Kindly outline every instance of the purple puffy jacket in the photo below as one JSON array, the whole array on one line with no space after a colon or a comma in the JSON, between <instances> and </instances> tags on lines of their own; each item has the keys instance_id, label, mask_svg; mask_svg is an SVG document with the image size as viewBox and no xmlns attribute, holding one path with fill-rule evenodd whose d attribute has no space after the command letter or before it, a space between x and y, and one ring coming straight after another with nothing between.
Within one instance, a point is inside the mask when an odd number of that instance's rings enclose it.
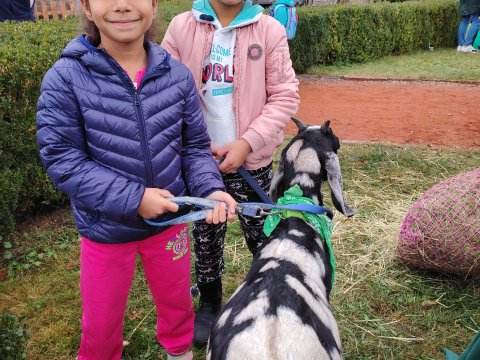
<instances>
[{"instance_id":1,"label":"purple puffy jacket","mask_svg":"<svg viewBox=\"0 0 480 360\"><path fill-rule=\"evenodd\" d=\"M169 54L156 44L146 43L148 58L147 69L139 88L135 89L130 79L117 62L104 51L91 45L83 35L69 42L61 57L46 74L42 83L37 115L37 141L39 145L41 161L55 185L70 197L76 224L81 235L99 243L121 243L144 239L165 229L147 225L138 215L137 211L146 187L166 188L175 196L189 195L205 197L217 190L225 190L217 164L211 155L210 142L192 75L184 65L170 58ZM158 220L163 221L179 215L179 212L161 215Z\"/></svg>"}]
</instances>

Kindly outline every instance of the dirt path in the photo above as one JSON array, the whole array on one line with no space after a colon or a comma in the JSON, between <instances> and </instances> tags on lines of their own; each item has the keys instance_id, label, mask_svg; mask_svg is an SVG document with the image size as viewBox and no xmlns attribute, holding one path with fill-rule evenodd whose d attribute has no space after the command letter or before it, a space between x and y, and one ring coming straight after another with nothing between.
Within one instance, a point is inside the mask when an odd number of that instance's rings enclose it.
<instances>
[{"instance_id":1,"label":"dirt path","mask_svg":"<svg viewBox=\"0 0 480 360\"><path fill-rule=\"evenodd\" d=\"M321 79L302 76L300 88L301 105L296 117L310 124L320 123L330 118L332 127L341 140L384 142L403 144L417 144L475 149L480 149L480 85L438 82L380 81L367 81L328 79ZM287 134L296 134L294 123L288 123Z\"/></svg>"}]
</instances>

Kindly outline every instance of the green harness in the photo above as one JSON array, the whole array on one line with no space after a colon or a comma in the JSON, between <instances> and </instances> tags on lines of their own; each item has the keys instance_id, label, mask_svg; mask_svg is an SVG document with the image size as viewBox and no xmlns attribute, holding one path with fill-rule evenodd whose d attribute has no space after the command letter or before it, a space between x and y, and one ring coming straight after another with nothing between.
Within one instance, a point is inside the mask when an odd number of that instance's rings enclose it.
<instances>
[{"instance_id":1,"label":"green harness","mask_svg":"<svg viewBox=\"0 0 480 360\"><path fill-rule=\"evenodd\" d=\"M336 264L331 243L331 235L333 228L332 221L324 214L319 215L308 212L289 210L282 210L267 216L264 225L263 231L268 238L282 218L297 217L309 223L317 232L323 241L323 245L328 248L329 255L329 259L332 269L331 281L333 287ZM301 189L298 185L294 185L285 192L283 197L278 199L278 205L299 204L309 204L318 205L311 199L304 197Z\"/></svg>"}]
</instances>

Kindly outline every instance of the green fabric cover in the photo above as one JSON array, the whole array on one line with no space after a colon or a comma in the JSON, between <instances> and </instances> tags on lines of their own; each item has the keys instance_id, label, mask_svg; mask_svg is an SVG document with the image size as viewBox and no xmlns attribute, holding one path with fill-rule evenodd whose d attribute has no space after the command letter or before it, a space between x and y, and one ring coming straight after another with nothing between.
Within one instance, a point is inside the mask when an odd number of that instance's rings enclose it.
<instances>
[{"instance_id":1,"label":"green fabric cover","mask_svg":"<svg viewBox=\"0 0 480 360\"><path fill-rule=\"evenodd\" d=\"M330 259L329 259L332 269L332 287L334 282L335 269L336 265L331 242L331 235L333 228L331 220L325 215L319 215L307 212L287 210L282 210L267 216L265 221L263 230L266 236L269 237L282 218L297 217L309 223L317 232L323 241L324 246L328 248ZM277 203L278 205L301 204L307 204L318 205L311 199L304 197L301 189L298 185L294 185L285 192L283 197L279 198Z\"/></svg>"},{"instance_id":2,"label":"green fabric cover","mask_svg":"<svg viewBox=\"0 0 480 360\"><path fill-rule=\"evenodd\" d=\"M451 350L447 349L444 350L446 358L446 360L479 360L480 358L480 332L478 332L465 351L459 356L453 352Z\"/></svg>"}]
</instances>

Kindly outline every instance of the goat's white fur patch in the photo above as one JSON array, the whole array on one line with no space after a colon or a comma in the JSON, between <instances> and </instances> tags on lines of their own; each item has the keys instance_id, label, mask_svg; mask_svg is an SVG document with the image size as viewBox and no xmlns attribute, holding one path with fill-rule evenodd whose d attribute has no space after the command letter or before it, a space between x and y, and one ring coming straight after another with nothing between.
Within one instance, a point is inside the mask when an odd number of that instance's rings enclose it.
<instances>
[{"instance_id":1,"label":"goat's white fur patch","mask_svg":"<svg viewBox=\"0 0 480 360\"><path fill-rule=\"evenodd\" d=\"M222 314L218 320L215 326L218 328L222 328L225 325L226 321L230 315L230 314L232 310L233 309L229 309L222 313Z\"/></svg>"},{"instance_id":2,"label":"goat's white fur patch","mask_svg":"<svg viewBox=\"0 0 480 360\"><path fill-rule=\"evenodd\" d=\"M278 316L259 316L252 325L234 336L230 342L226 354L226 358L230 360L240 360L257 359L280 360L315 359L319 360L330 359L328 354L319 341L315 331L309 326L304 324L295 312L286 307L280 307L277 312Z\"/></svg>"},{"instance_id":3,"label":"goat's white fur patch","mask_svg":"<svg viewBox=\"0 0 480 360\"><path fill-rule=\"evenodd\" d=\"M297 157L300 150L303 145L303 141L304 140L300 139L291 144L286 153L286 159L291 162L294 162Z\"/></svg>"},{"instance_id":4,"label":"goat's white fur patch","mask_svg":"<svg viewBox=\"0 0 480 360\"><path fill-rule=\"evenodd\" d=\"M291 186L298 184L302 186L300 187L306 187L313 188L315 184L314 181L308 173L299 173L291 180L290 185Z\"/></svg>"},{"instance_id":5,"label":"goat's white fur patch","mask_svg":"<svg viewBox=\"0 0 480 360\"><path fill-rule=\"evenodd\" d=\"M305 233L302 232L296 229L292 229L288 231L288 234L291 235L299 237L301 237L305 236Z\"/></svg>"},{"instance_id":6,"label":"goat's white fur patch","mask_svg":"<svg viewBox=\"0 0 480 360\"><path fill-rule=\"evenodd\" d=\"M315 237L315 241L321 249L325 249L324 248L323 242L320 237L316 236L318 237ZM320 255L316 254L314 255L318 256Z\"/></svg>"},{"instance_id":7,"label":"goat's white fur patch","mask_svg":"<svg viewBox=\"0 0 480 360\"><path fill-rule=\"evenodd\" d=\"M311 148L305 148L300 151L295 162L295 172L305 172L317 175L320 174L321 164L316 151Z\"/></svg>"},{"instance_id":8,"label":"goat's white fur patch","mask_svg":"<svg viewBox=\"0 0 480 360\"><path fill-rule=\"evenodd\" d=\"M303 280L312 290L315 295L322 301L326 304L328 303L326 296L326 288L324 282L322 281L319 282L317 277L306 276ZM322 260L319 253L315 251L314 256L321 270L322 276L325 276L325 265Z\"/></svg>"},{"instance_id":9,"label":"goat's white fur patch","mask_svg":"<svg viewBox=\"0 0 480 360\"><path fill-rule=\"evenodd\" d=\"M232 325L238 325L246 321L254 319L260 316L264 316L265 313L269 306L269 301L267 292L264 290L258 294L258 297L250 302L235 318Z\"/></svg>"},{"instance_id":10,"label":"goat's white fur patch","mask_svg":"<svg viewBox=\"0 0 480 360\"><path fill-rule=\"evenodd\" d=\"M259 272L263 272L267 270L276 268L281 265L277 262L273 260L271 261L270 261L262 267L259 271Z\"/></svg>"},{"instance_id":11,"label":"goat's white fur patch","mask_svg":"<svg viewBox=\"0 0 480 360\"><path fill-rule=\"evenodd\" d=\"M316 274L316 276L323 277L325 273L325 268L323 263L318 261L313 254L309 253L303 248L299 246L293 241L289 239L274 239L266 246L262 250L260 254L260 259L270 258L289 261L297 265L302 272L307 276L310 274Z\"/></svg>"},{"instance_id":12,"label":"goat's white fur patch","mask_svg":"<svg viewBox=\"0 0 480 360\"><path fill-rule=\"evenodd\" d=\"M340 338L337 324L329 306L327 307L325 303L317 301L305 287L302 283L301 283L295 278L289 275L286 276L286 281L289 286L296 291L298 295L302 297L306 302L310 308L314 311L318 318L329 328L333 335L337 344L340 344ZM332 354L332 358L341 358L339 353L335 351L335 354Z\"/></svg>"}]
</instances>

